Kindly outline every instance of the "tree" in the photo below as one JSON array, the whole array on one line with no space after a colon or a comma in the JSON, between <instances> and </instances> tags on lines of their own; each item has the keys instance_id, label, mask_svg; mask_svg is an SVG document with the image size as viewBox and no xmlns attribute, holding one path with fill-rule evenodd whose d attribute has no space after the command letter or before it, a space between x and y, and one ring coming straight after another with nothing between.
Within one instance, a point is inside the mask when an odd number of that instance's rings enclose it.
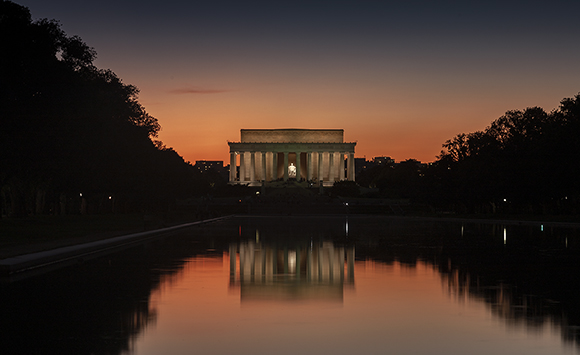
<instances>
[{"instance_id":1,"label":"tree","mask_svg":"<svg viewBox=\"0 0 580 355\"><path fill-rule=\"evenodd\" d=\"M580 96L576 94L575 98L562 100L560 108L548 114L541 107L533 107L522 110L512 110L495 120L485 130L466 134L462 133L444 143L442 151L428 175L431 183L437 182L438 196L446 195L447 201L452 200L460 203L470 211L481 211L483 206L492 206L494 211L501 202L509 202L511 210L527 213L558 211L559 201L570 196L578 196L579 189L577 175L580 171L575 163L580 146L576 137L577 133L580 129Z\"/></svg>"},{"instance_id":2,"label":"tree","mask_svg":"<svg viewBox=\"0 0 580 355\"><path fill-rule=\"evenodd\" d=\"M183 180L191 178L187 165L176 152L155 145L152 141L161 129L157 119L148 114L138 100L138 88L125 84L113 71L96 68L93 63L97 53L77 36L67 36L57 21L44 19L33 22L28 9L9 1L1 1L0 6L0 66L0 115L2 128L0 132L0 185L2 189L3 207L14 215L25 215L29 213L65 213L85 207L89 198L98 206L100 200L115 197L126 209L153 208L164 193L170 190L161 200L167 201L176 195L175 189L167 188L171 183L179 181L179 186L188 186ZM172 171L177 175L169 175L164 171Z\"/></svg>"}]
</instances>

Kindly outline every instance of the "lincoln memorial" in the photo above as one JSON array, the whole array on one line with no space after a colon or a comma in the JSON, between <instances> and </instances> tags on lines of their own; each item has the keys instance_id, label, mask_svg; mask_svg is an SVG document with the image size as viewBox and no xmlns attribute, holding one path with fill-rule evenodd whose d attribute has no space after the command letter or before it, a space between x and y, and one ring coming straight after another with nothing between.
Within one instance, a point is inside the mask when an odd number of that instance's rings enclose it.
<instances>
[{"instance_id":1,"label":"lincoln memorial","mask_svg":"<svg viewBox=\"0 0 580 355\"><path fill-rule=\"evenodd\" d=\"M340 129L241 129L241 142L228 142L230 149L230 173L229 180L231 184L245 184L256 186L268 181L295 179L299 181L304 180L330 187L336 181L347 180L354 181L354 150L356 142L343 142L344 130ZM238 164L239 155L239 174L237 168Z\"/></svg>"}]
</instances>

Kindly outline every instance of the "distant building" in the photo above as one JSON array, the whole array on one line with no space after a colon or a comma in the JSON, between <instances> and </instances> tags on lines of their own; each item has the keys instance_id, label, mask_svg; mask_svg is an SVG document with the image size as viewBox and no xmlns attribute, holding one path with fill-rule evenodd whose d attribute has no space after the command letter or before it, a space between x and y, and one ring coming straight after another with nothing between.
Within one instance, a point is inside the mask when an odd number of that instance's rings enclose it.
<instances>
[{"instance_id":1,"label":"distant building","mask_svg":"<svg viewBox=\"0 0 580 355\"><path fill-rule=\"evenodd\" d=\"M199 172L203 173L211 171L216 172L222 177L224 181L227 181L229 174L229 165L224 166L222 161L197 160L193 167L199 171Z\"/></svg>"},{"instance_id":2,"label":"distant building","mask_svg":"<svg viewBox=\"0 0 580 355\"><path fill-rule=\"evenodd\" d=\"M373 157L372 160L366 160L366 158L355 158L355 169L357 175L362 172L378 166L396 166L398 163L395 162L395 160L388 156L379 156L377 157Z\"/></svg>"},{"instance_id":3,"label":"distant building","mask_svg":"<svg viewBox=\"0 0 580 355\"><path fill-rule=\"evenodd\" d=\"M374 163L367 161L366 158L355 158L355 172L357 176L361 171L367 170L366 169L370 168L370 167L368 163L372 163L374 167Z\"/></svg>"},{"instance_id":4,"label":"distant building","mask_svg":"<svg viewBox=\"0 0 580 355\"><path fill-rule=\"evenodd\" d=\"M213 169L219 172L224 169L223 162L224 161L213 161L203 160L199 160L195 162L194 168L198 169L201 172L205 172L211 169Z\"/></svg>"},{"instance_id":5,"label":"distant building","mask_svg":"<svg viewBox=\"0 0 580 355\"><path fill-rule=\"evenodd\" d=\"M374 157L373 159L373 163L376 165L381 165L394 164L395 162L395 160L390 157L386 156L382 156L380 157Z\"/></svg>"}]
</instances>

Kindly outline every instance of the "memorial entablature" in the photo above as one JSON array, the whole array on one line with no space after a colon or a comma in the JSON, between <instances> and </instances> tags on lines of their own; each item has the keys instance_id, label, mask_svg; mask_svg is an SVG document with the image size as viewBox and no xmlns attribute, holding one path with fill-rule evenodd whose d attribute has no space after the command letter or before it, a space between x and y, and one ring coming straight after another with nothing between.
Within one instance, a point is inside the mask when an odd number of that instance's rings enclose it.
<instances>
[{"instance_id":1,"label":"memorial entablature","mask_svg":"<svg viewBox=\"0 0 580 355\"><path fill-rule=\"evenodd\" d=\"M228 142L230 149L230 184L247 184L254 186L270 181L295 179L299 181L304 180L330 187L337 181L347 180L354 181L354 151L356 143L343 142L344 129L241 129L241 142Z\"/></svg>"}]
</instances>

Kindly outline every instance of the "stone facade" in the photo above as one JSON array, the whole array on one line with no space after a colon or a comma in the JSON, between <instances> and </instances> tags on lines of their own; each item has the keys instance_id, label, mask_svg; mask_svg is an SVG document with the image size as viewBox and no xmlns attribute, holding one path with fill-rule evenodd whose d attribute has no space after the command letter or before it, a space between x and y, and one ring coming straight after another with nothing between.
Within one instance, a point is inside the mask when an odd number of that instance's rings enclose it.
<instances>
[{"instance_id":1,"label":"stone facade","mask_svg":"<svg viewBox=\"0 0 580 355\"><path fill-rule=\"evenodd\" d=\"M344 130L340 129L329 130L315 129L241 129L241 142L244 143L343 143Z\"/></svg>"},{"instance_id":2,"label":"stone facade","mask_svg":"<svg viewBox=\"0 0 580 355\"><path fill-rule=\"evenodd\" d=\"M315 184L332 185L335 181L348 180L354 181L354 150L356 143L349 143L343 142L344 131L340 129L325 130L315 129L241 129L241 142L228 142L230 149L230 184L247 184L255 186L267 181L282 180L286 181L294 175L297 181L306 180Z\"/></svg>"}]
</instances>

